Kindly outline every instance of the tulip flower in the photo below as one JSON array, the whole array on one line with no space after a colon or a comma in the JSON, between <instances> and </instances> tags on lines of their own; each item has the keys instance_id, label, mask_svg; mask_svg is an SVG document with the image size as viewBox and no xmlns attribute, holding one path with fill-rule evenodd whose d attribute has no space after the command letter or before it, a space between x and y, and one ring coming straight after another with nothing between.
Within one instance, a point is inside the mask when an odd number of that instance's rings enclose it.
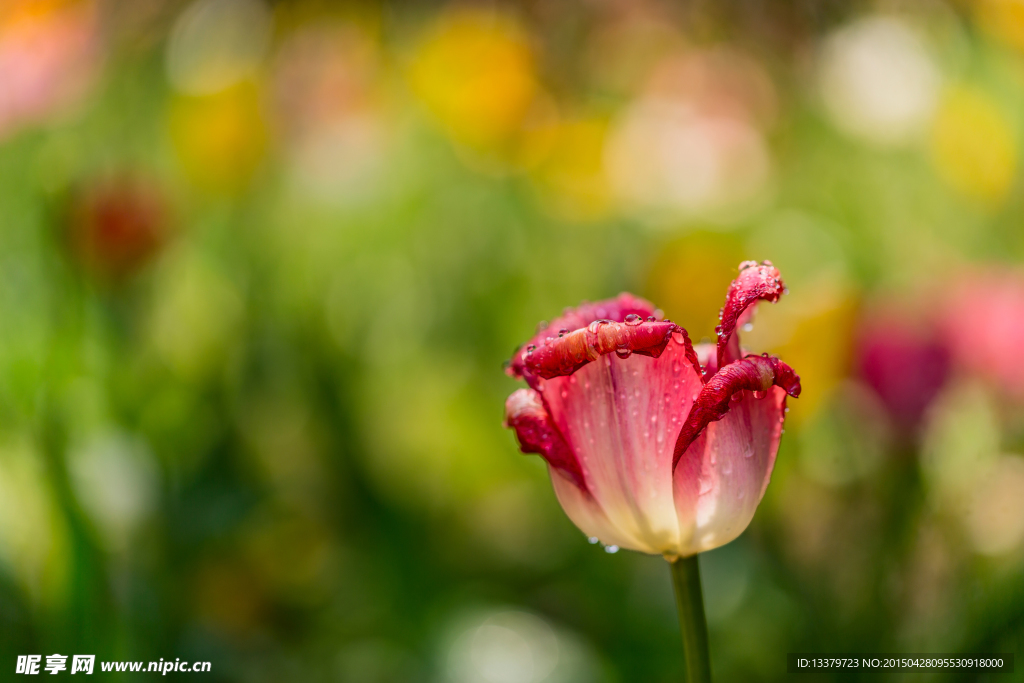
<instances>
[{"instance_id":1,"label":"tulip flower","mask_svg":"<svg viewBox=\"0 0 1024 683\"><path fill-rule=\"evenodd\" d=\"M931 322L915 320L913 315L903 311L878 311L870 314L862 320L860 327L857 360L859 375L878 397L902 436L913 436L921 424L928 408L941 391L950 373L950 354L939 332Z\"/></svg>"},{"instance_id":2,"label":"tulip flower","mask_svg":"<svg viewBox=\"0 0 1024 683\"><path fill-rule=\"evenodd\" d=\"M166 240L168 229L168 209L162 189L153 182L137 177L122 175L89 184L79 189L72 204L69 217L68 236L72 252L85 269L104 280L118 280L132 273L153 257Z\"/></svg>"},{"instance_id":3,"label":"tulip flower","mask_svg":"<svg viewBox=\"0 0 1024 683\"><path fill-rule=\"evenodd\" d=\"M508 366L509 375L526 380L528 387L515 391L506 402L506 426L515 430L523 453L537 453L547 462L556 496L568 516L587 536L602 541L608 549L622 548L663 555L672 562L691 680L708 680L706 633L696 555L732 541L747 527L768 485L783 429L787 397L800 395L799 378L790 367L775 357L742 354L736 332L760 300L776 302L785 289L778 270L769 262L746 261L728 290L715 345L693 346L685 329L664 318L651 303L625 293L614 299L568 309L516 352Z\"/></svg>"}]
</instances>

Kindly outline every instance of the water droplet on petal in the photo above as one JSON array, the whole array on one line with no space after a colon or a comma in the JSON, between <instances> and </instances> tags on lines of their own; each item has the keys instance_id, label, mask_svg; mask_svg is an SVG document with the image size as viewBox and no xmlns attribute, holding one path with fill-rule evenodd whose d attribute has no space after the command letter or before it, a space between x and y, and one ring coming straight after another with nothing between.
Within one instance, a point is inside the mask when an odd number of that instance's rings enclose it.
<instances>
[{"instance_id":1,"label":"water droplet on petal","mask_svg":"<svg viewBox=\"0 0 1024 683\"><path fill-rule=\"evenodd\" d=\"M624 317L625 324L631 326L636 326L642 324L643 320L640 315L634 314L630 314Z\"/></svg>"},{"instance_id":2,"label":"water droplet on petal","mask_svg":"<svg viewBox=\"0 0 1024 683\"><path fill-rule=\"evenodd\" d=\"M710 492L713 487L710 479L702 478L699 483L699 495L704 495Z\"/></svg>"},{"instance_id":3,"label":"water droplet on petal","mask_svg":"<svg viewBox=\"0 0 1024 683\"><path fill-rule=\"evenodd\" d=\"M752 394L755 399L762 399L766 397L767 395L767 391L758 391L756 390L752 392Z\"/></svg>"},{"instance_id":4,"label":"water droplet on petal","mask_svg":"<svg viewBox=\"0 0 1024 683\"><path fill-rule=\"evenodd\" d=\"M599 539L596 537L590 537L587 539L590 544L595 544L599 543Z\"/></svg>"},{"instance_id":5,"label":"water droplet on petal","mask_svg":"<svg viewBox=\"0 0 1024 683\"><path fill-rule=\"evenodd\" d=\"M613 554L618 552L619 551L619 547L615 545L609 545L604 547L604 549L606 553Z\"/></svg>"}]
</instances>

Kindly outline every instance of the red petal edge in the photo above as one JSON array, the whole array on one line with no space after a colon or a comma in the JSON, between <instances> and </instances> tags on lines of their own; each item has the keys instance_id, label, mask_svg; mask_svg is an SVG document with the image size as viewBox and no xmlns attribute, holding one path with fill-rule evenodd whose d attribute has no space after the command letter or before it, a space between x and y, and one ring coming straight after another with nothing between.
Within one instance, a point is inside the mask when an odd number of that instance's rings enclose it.
<instances>
[{"instance_id":1,"label":"red petal edge","mask_svg":"<svg viewBox=\"0 0 1024 683\"><path fill-rule=\"evenodd\" d=\"M795 399L801 392L800 379L790 367L776 357L752 355L729 364L710 378L699 394L677 438L674 451L673 472L688 448L710 422L720 420L728 413L732 398L744 389L764 393L773 385L780 387Z\"/></svg>"},{"instance_id":2,"label":"red petal edge","mask_svg":"<svg viewBox=\"0 0 1024 683\"><path fill-rule=\"evenodd\" d=\"M505 427L515 430L523 454L535 453L541 455L550 466L565 475L586 494L588 490L580 463L551 419L538 392L532 389L518 389L510 395L505 404Z\"/></svg>"},{"instance_id":3,"label":"red petal edge","mask_svg":"<svg viewBox=\"0 0 1024 683\"><path fill-rule=\"evenodd\" d=\"M747 308L759 300L775 303L786 289L778 270L767 260L758 265L756 261L744 261L739 266L739 275L731 283L720 315L721 323L715 330L718 334L717 357L717 368L721 368L740 357L740 352L738 338L735 334L735 329L742 315Z\"/></svg>"},{"instance_id":4,"label":"red petal edge","mask_svg":"<svg viewBox=\"0 0 1024 683\"><path fill-rule=\"evenodd\" d=\"M661 320L661 311L648 301L628 293L624 292L615 298L596 302L583 302L578 308L565 308L563 315L548 323L542 323L537 334L516 352L507 369L508 374L518 379L524 376L526 351L531 345L536 348L557 337L585 327L598 320L606 320L614 322L625 322L627 316L634 315L643 320Z\"/></svg>"}]
</instances>

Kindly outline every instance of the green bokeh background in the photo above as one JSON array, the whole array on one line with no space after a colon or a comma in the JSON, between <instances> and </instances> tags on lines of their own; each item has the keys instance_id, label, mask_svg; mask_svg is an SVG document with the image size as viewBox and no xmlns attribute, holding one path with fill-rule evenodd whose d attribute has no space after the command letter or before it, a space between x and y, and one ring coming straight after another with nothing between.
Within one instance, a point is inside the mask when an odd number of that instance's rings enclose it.
<instances>
[{"instance_id":1,"label":"green bokeh background","mask_svg":"<svg viewBox=\"0 0 1024 683\"><path fill-rule=\"evenodd\" d=\"M267 45L233 81L197 92L204 62L175 76L173 38L194 6L155 0L137 5L55 3L0 18L0 46L19 21L42 21L84 8L93 46L70 60L93 60L80 90L0 126L0 669L12 676L17 654L96 654L99 660L210 660L210 681L273 681L553 683L681 680L682 662L668 572L663 559L591 546L559 509L540 458L520 456L513 435L501 427L504 398L518 386L501 369L517 345L565 306L629 291L651 298L697 339L710 336L727 285L742 258L773 259L792 290L744 337L753 351L776 351L804 377L804 396L794 402L773 480L750 528L735 542L702 556L714 668L719 681L784 680L786 652L1024 652L1024 552L1007 502L1011 542L994 551L939 485L944 452L978 469L999 455L1024 453L1023 405L983 378L955 369L920 424L903 432L856 371L860 325L879 305L899 301L908 318L943 309L940 294L969 269L1016 268L1024 257L1020 146L1024 136L1024 52L986 19L996 3L612 3L483 5L280 3L260 8L272 19ZM601 176L602 146L644 94L645 74L668 55L700 55L716 50L743 55L770 87L770 111L749 116L771 163L753 196L734 195L726 175L721 206L670 207L655 215L620 198ZM819 72L834 32L879 15L918 31L939 80L934 102L898 144L845 130L822 100ZM320 113L310 84L281 65L291 40L320 29L344 47L336 67L341 93ZM512 54L480 63L484 81L430 63L431 40L459 42L460 30ZM333 120L358 124L348 142L308 169L295 149ZM93 192L124 208L126 233L95 231ZM962 91L996 112L998 135L955 106ZM112 256L139 226L157 225L152 242L120 260ZM807 680L903 680L854 673L801 676ZM523 113L515 110L516 68L530 81ZM137 181L158 198L152 214L137 208ZM919 680L986 680L975 676L934 674ZM577 139L561 124L593 122ZM322 67L318 52L297 70Z\"/></svg>"}]
</instances>

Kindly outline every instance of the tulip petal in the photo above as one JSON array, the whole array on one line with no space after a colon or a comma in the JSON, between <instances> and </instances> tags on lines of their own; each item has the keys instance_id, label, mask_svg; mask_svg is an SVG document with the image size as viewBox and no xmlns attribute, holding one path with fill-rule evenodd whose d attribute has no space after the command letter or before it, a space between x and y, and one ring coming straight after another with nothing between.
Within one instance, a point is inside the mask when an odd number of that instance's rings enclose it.
<instances>
[{"instance_id":1,"label":"tulip petal","mask_svg":"<svg viewBox=\"0 0 1024 683\"><path fill-rule=\"evenodd\" d=\"M769 260L758 264L754 261L744 261L739 266L739 275L732 282L727 293L725 304L721 311L721 323L716 330L718 334L717 363L715 370L722 368L741 357L738 335L735 330L748 307L760 300L776 302L785 289L779 272Z\"/></svg>"},{"instance_id":2,"label":"tulip petal","mask_svg":"<svg viewBox=\"0 0 1024 683\"><path fill-rule=\"evenodd\" d=\"M615 354L607 354L596 362L586 364L571 375L542 380L540 386L551 418L579 459L590 493L608 519L613 520L621 539L616 545L650 553L674 553L679 544L679 530L672 490L672 462L675 439L703 385L699 372L691 358L694 349L681 334L657 358L639 355L622 358Z\"/></svg>"},{"instance_id":3,"label":"tulip petal","mask_svg":"<svg viewBox=\"0 0 1024 683\"><path fill-rule=\"evenodd\" d=\"M724 545L738 537L749 524L766 489L773 469L782 433L785 413L786 391L773 385L761 399L748 392L730 408L724 418L707 426L692 443L685 456L693 459L693 467L678 467L674 476L674 496L682 537L682 554L691 555Z\"/></svg>"},{"instance_id":4,"label":"tulip petal","mask_svg":"<svg viewBox=\"0 0 1024 683\"><path fill-rule=\"evenodd\" d=\"M565 476L585 493L587 489L583 473L577 459L552 421L542 401L540 394L532 389L518 389L510 395L506 402L505 426L515 430L521 451L526 454L533 453L541 455L552 469Z\"/></svg>"},{"instance_id":5,"label":"tulip petal","mask_svg":"<svg viewBox=\"0 0 1024 683\"><path fill-rule=\"evenodd\" d=\"M681 529L691 528L692 536L689 542L694 552L724 544L742 532L762 496L772 469L782 429L786 394L798 397L801 389L799 378L788 365L772 356L749 356L724 367L710 379L700 392L677 438L673 458L674 496Z\"/></svg>"},{"instance_id":6,"label":"tulip petal","mask_svg":"<svg viewBox=\"0 0 1024 683\"><path fill-rule=\"evenodd\" d=\"M636 316L645 321L652 317L661 320L661 312L648 301L624 292L615 298L591 303L586 301L576 308L566 308L562 315L551 322L543 325L536 335L515 354L508 368L508 374L516 378L522 378L525 365L525 350L532 346L539 347L549 340L557 338L559 334L565 334L583 328L598 320L606 320L614 322L625 322L627 316Z\"/></svg>"}]
</instances>

